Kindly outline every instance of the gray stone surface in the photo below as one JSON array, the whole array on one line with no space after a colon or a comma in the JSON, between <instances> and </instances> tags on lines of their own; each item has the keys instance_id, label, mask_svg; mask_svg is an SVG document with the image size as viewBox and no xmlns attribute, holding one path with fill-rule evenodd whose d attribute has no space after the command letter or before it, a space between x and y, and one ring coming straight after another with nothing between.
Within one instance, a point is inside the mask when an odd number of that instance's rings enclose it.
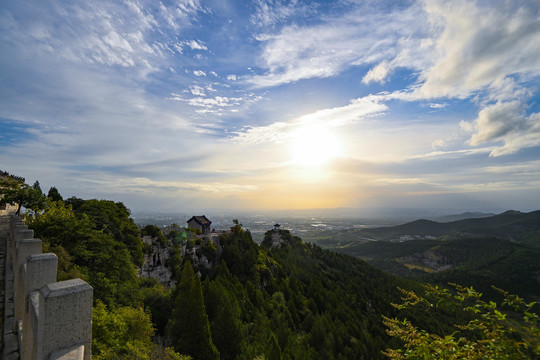
<instances>
[{"instance_id":1,"label":"gray stone surface","mask_svg":"<svg viewBox=\"0 0 540 360\"><path fill-rule=\"evenodd\" d=\"M7 357L7 355L14 353L16 353L18 358L19 355L18 350L19 350L19 346L17 336L12 332L11 332L4 335L4 341L3 358Z\"/></svg>"},{"instance_id":2,"label":"gray stone surface","mask_svg":"<svg viewBox=\"0 0 540 360\"><path fill-rule=\"evenodd\" d=\"M33 238L34 233L16 216L1 216L0 221L0 335L0 359L9 360L21 359L38 360L75 360L90 359L91 351L91 325L93 288L80 279L56 282L57 257L53 254L41 254L42 247L41 240ZM22 343L23 349L19 349Z\"/></svg>"},{"instance_id":3,"label":"gray stone surface","mask_svg":"<svg viewBox=\"0 0 540 360\"><path fill-rule=\"evenodd\" d=\"M84 345L76 345L76 346L66 349L61 350L53 353L50 357L50 360L82 360L84 355Z\"/></svg>"},{"instance_id":4,"label":"gray stone surface","mask_svg":"<svg viewBox=\"0 0 540 360\"><path fill-rule=\"evenodd\" d=\"M40 311L40 315L44 318L43 333L43 354L49 354L57 350L80 344L84 344L85 348L85 358L89 358L91 349L91 331L93 288L81 279L70 280L48 284L41 288Z\"/></svg>"}]
</instances>

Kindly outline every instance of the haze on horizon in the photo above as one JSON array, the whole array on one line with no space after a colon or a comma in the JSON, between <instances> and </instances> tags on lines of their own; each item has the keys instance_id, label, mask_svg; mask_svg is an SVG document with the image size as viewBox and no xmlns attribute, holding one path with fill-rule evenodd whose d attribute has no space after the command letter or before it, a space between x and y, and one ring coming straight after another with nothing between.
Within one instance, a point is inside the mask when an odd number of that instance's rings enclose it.
<instances>
[{"instance_id":1,"label":"haze on horizon","mask_svg":"<svg viewBox=\"0 0 540 360\"><path fill-rule=\"evenodd\" d=\"M0 6L0 169L26 178L28 183L39 180L44 191L55 185L64 197L100 198L124 202L131 210L164 212L182 209L217 209L272 210L281 209L394 207L468 210L473 211L536 210L540 201L540 3L536 1L440 1L302 1L258 0L247 2L219 0L173 0L160 2L144 0L74 2L6 0Z\"/></svg>"}]
</instances>

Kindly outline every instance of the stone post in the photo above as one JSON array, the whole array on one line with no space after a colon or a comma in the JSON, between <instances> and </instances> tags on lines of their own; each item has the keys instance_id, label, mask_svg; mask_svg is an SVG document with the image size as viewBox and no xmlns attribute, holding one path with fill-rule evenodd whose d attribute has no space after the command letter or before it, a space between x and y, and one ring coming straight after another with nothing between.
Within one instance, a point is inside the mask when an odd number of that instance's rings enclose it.
<instances>
[{"instance_id":1,"label":"stone post","mask_svg":"<svg viewBox=\"0 0 540 360\"><path fill-rule=\"evenodd\" d=\"M40 254L42 249L42 241L38 239L24 239L19 242L19 246L16 252L16 257L13 264L14 276L14 295L15 313L14 326L19 321L23 319L26 294L23 278L24 265L26 264L28 257L32 254ZM37 274L38 278L41 274Z\"/></svg>"},{"instance_id":2,"label":"stone post","mask_svg":"<svg viewBox=\"0 0 540 360\"><path fill-rule=\"evenodd\" d=\"M38 347L35 353L37 360L47 359L54 353L62 349L67 349L77 346L84 345L84 359L89 360L91 355L91 332L93 288L81 279L74 279L45 285L39 291L39 306L37 319L38 331L42 329L39 340L33 343Z\"/></svg>"}]
</instances>

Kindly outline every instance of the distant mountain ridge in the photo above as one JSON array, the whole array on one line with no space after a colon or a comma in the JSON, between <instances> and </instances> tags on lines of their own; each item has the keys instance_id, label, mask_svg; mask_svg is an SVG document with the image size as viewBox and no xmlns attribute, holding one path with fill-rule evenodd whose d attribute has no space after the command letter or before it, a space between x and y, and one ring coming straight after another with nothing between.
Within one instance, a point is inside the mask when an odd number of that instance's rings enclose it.
<instances>
[{"instance_id":1,"label":"distant mountain ridge","mask_svg":"<svg viewBox=\"0 0 540 360\"><path fill-rule=\"evenodd\" d=\"M468 236L487 236L500 238L509 240L534 246L540 246L540 210L526 213L510 210L497 215L479 218L472 218L448 222L439 222L422 219L400 225L389 227L383 227L358 230L364 236L373 238L377 240L396 241L403 240L403 236L430 237L436 237L447 236L454 237L467 235Z\"/></svg>"},{"instance_id":2,"label":"distant mountain ridge","mask_svg":"<svg viewBox=\"0 0 540 360\"><path fill-rule=\"evenodd\" d=\"M457 221L467 219L482 218L489 217L497 215L498 214L493 213L473 212L463 212L465 213L458 214L446 215L430 218L428 219L437 222L441 222L443 223Z\"/></svg>"}]
</instances>

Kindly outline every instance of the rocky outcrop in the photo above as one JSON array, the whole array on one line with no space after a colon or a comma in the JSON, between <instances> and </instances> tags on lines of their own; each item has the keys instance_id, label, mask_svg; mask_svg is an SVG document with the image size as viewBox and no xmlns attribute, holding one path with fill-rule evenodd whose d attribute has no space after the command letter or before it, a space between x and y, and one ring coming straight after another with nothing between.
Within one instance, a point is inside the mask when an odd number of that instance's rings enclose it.
<instances>
[{"instance_id":1,"label":"rocky outcrop","mask_svg":"<svg viewBox=\"0 0 540 360\"><path fill-rule=\"evenodd\" d=\"M166 266L167 261L170 257L170 248L157 239L150 236L144 236L142 239L144 243L150 246L151 251L144 255L144 264L139 270L139 276L145 278L156 278L164 287L171 287L175 285L173 280L171 279L172 273Z\"/></svg>"},{"instance_id":2,"label":"rocky outcrop","mask_svg":"<svg viewBox=\"0 0 540 360\"><path fill-rule=\"evenodd\" d=\"M429 250L424 252L415 254L402 258L402 262L409 263L418 262L431 269L437 271L444 271L453 268L453 264L448 260L446 256L440 255L433 251Z\"/></svg>"}]
</instances>

